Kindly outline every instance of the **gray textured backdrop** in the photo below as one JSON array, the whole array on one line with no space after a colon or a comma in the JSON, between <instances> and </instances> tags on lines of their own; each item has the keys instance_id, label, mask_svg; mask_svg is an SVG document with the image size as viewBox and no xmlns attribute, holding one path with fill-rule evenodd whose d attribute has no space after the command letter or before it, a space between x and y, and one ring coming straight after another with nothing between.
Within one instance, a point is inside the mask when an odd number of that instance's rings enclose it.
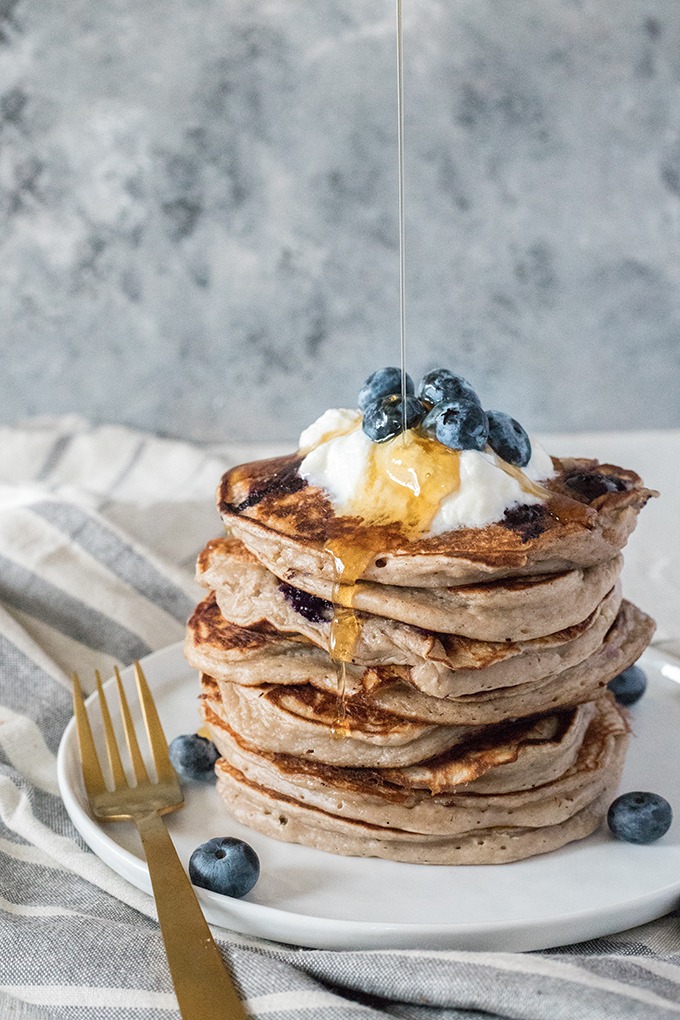
<instances>
[{"instance_id":1,"label":"gray textured backdrop","mask_svg":"<svg viewBox=\"0 0 680 1020\"><path fill-rule=\"evenodd\" d=\"M0 381L0 420L75 410L97 421L118 420L192 438L289 439L327 405L354 405L357 387L372 368L398 361L398 279L394 0L0 0L0 330L4 367ZM536 430L680 425L680 2L666 0L405 0L408 366L413 375L440 363L459 369L477 384L488 406L504 407Z\"/></svg>"}]
</instances>

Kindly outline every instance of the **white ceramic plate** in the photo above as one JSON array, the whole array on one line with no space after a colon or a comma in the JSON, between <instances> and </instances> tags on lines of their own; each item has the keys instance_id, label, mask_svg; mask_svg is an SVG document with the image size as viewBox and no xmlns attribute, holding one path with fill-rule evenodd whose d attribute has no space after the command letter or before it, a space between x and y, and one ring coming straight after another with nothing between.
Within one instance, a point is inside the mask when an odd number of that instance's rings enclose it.
<instances>
[{"instance_id":1,"label":"white ceramic plate","mask_svg":"<svg viewBox=\"0 0 680 1020\"><path fill-rule=\"evenodd\" d=\"M186 783L186 807L166 819L184 866L196 846L211 837L234 834L253 844L261 860L261 879L246 898L238 900L197 889L207 920L234 931L297 945L320 948L444 948L515 951L538 950L596 937L651 920L676 907L680 896L680 752L680 662L649 649L641 660L650 682L644 698L633 707L634 730L620 791L639 789L660 793L672 803L677 817L666 836L650 846L637 846L613 840L605 827L591 837L550 854L502 866L451 867L405 864L374 859L347 858L263 837L232 820L210 784ZM135 829L126 823L98 824L88 810L77 755L77 741L73 721L65 731L58 757L59 787L69 815L88 845L113 869L140 889L150 892L150 882ZM155 695L168 740L200 727L197 706L198 679L183 660L180 644L151 655L142 663ZM132 674L128 668L122 677L129 685Z\"/></svg>"}]
</instances>

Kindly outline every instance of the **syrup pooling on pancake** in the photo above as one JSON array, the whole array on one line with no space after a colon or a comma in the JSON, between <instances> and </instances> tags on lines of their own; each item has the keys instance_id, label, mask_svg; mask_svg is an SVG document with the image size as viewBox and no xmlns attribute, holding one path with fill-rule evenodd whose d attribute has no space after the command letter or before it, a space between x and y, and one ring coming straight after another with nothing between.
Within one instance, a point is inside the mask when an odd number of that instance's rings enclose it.
<instances>
[{"instance_id":1,"label":"syrup pooling on pancake","mask_svg":"<svg viewBox=\"0 0 680 1020\"><path fill-rule=\"evenodd\" d=\"M343 508L343 515L361 517L365 524L376 525L398 522L406 537L412 537L429 531L433 519L442 500L460 488L460 452L448 449L425 436L418 435L414 430L408 430L389 442L372 445L360 488Z\"/></svg>"},{"instance_id":2,"label":"syrup pooling on pancake","mask_svg":"<svg viewBox=\"0 0 680 1020\"><path fill-rule=\"evenodd\" d=\"M506 460L485 441L478 449L450 447L439 441L418 425L380 442L374 442L365 433L360 412L335 408L326 412L301 435L299 475L311 485L326 492L337 516L362 518L363 524L378 525L397 522L406 539L437 535L461 528L482 528L501 519L509 507L545 503L553 495L541 482L555 475L552 459L534 440L530 460L522 467Z\"/></svg>"}]
</instances>

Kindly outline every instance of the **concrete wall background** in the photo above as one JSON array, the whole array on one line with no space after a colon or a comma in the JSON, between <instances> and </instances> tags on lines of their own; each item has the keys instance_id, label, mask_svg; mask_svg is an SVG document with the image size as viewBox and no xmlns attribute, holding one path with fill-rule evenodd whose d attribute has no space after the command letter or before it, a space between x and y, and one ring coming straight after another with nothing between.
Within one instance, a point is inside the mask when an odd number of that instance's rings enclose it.
<instances>
[{"instance_id":1,"label":"concrete wall background","mask_svg":"<svg viewBox=\"0 0 680 1020\"><path fill-rule=\"evenodd\" d=\"M119 421L194 439L289 439L328 405L353 405L360 381L377 366L398 363L398 282L394 0L111 0L0 0L0 421L75 410L95 421ZM662 0L405 0L407 292L408 369L415 375L440 363L459 370L476 384L488 406L506 408L533 430L679 426L680 418L680 3Z\"/></svg>"}]
</instances>

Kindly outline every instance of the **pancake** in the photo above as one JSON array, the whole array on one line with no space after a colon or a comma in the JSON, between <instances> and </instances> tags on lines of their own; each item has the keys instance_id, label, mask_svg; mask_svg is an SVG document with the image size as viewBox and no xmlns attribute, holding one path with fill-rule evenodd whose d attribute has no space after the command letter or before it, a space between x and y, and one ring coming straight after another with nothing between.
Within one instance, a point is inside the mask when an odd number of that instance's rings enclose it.
<instances>
[{"instance_id":1,"label":"pancake","mask_svg":"<svg viewBox=\"0 0 680 1020\"><path fill-rule=\"evenodd\" d=\"M305 683L313 676L318 677L315 684L324 688L337 686L337 675L334 665L326 653L303 637L279 632L265 620L247 629L226 621L219 609L213 592L198 604L187 624L184 651L185 658L192 667L210 675L216 675L240 684L255 685L266 683Z\"/></svg>"},{"instance_id":2,"label":"pancake","mask_svg":"<svg viewBox=\"0 0 680 1020\"><path fill-rule=\"evenodd\" d=\"M405 781L406 776L383 770L340 768L284 754L267 753L249 747L215 716L207 714L224 759L247 780L276 793L339 816L373 823L379 816L382 824L422 833L464 832L475 828L502 825L533 825L559 822L578 811L601 792L606 778L605 762L611 747L603 735L625 734L625 721L606 706L597 705L573 727L576 747L570 749L565 767L543 783L515 790L508 781L506 790L490 792L473 785L460 786L454 790L423 791L423 787Z\"/></svg>"},{"instance_id":3,"label":"pancake","mask_svg":"<svg viewBox=\"0 0 680 1020\"><path fill-rule=\"evenodd\" d=\"M599 702L572 765L558 779L522 793L486 794L461 793L418 796L412 789L405 790L391 783L384 772L363 774L361 770L331 769L270 756L250 756L247 751L236 752L241 768L222 757L217 763L218 791L232 816L266 835L291 842L299 842L335 853L431 864L486 864L505 863L549 851L591 834L600 824L618 784L628 737L626 722L612 701L606 698Z\"/></svg>"},{"instance_id":4,"label":"pancake","mask_svg":"<svg viewBox=\"0 0 680 1020\"><path fill-rule=\"evenodd\" d=\"M388 781L399 787L426 790L430 793L455 792L459 787L493 793L529 789L554 780L573 764L595 710L593 703L491 727L439 727L443 748L433 756L428 755L425 742L416 737L409 752L413 763L402 766L390 766L387 755L364 754L365 764L360 764L356 755L364 752L355 744L377 735L376 716L362 704L359 712L355 707L352 727L340 740L336 737L330 755L326 755L325 736L330 732L332 715L323 715L323 699L315 698L316 706L321 701L321 710L302 719L294 714L299 705L309 708L309 704L296 689L289 689L275 703L273 712L268 705L263 716L275 731L262 740L259 726L241 712L234 712L234 688L211 684L211 677L202 680L202 711L220 753L231 761L229 739L253 752L283 755L288 758L364 771L377 768ZM305 722L310 722L327 733L317 734L313 750L298 753L294 744L297 734L314 732ZM409 738L409 730L399 727L396 731L380 729L380 736L389 739L395 731L400 739Z\"/></svg>"},{"instance_id":5,"label":"pancake","mask_svg":"<svg viewBox=\"0 0 680 1020\"><path fill-rule=\"evenodd\" d=\"M615 617L621 602L620 588L617 583L588 617L573 626L533 640L496 642L434 632L367 613L357 613L359 631L352 657L355 663L370 666L397 664L410 666L409 681L421 690L438 697L523 683L561 671L588 657L600 644ZM326 651L330 650L332 605L278 580L237 539L221 538L209 542L198 558L196 576L202 586L216 589L214 596L224 619L247 628L270 625L280 632L302 635ZM192 619L189 623L189 631L199 624ZM214 627L221 626L214 613ZM195 668L205 669L198 661Z\"/></svg>"},{"instance_id":6,"label":"pancake","mask_svg":"<svg viewBox=\"0 0 680 1020\"><path fill-rule=\"evenodd\" d=\"M469 735L469 728L416 722L383 711L359 695L347 701L345 710L348 727L345 731L339 716L337 695L307 685L247 687L231 683L221 683L219 687L219 700L212 696L213 709L249 744L267 751L280 751L336 765L368 767L398 767L412 764L442 752ZM209 691L210 678L202 678L203 692Z\"/></svg>"},{"instance_id":7,"label":"pancake","mask_svg":"<svg viewBox=\"0 0 680 1020\"><path fill-rule=\"evenodd\" d=\"M547 635L582 622L588 617L617 582L623 563L620 555L590 567L573 569L566 572L501 579L493 582L441 588L420 588L361 581L351 586L338 586L320 576L308 576L290 568L282 576L260 548L258 555L259 560L283 581L324 600L433 631L454 634L494 642L525 640ZM339 598L344 592L348 595L347 600Z\"/></svg>"},{"instance_id":8,"label":"pancake","mask_svg":"<svg viewBox=\"0 0 680 1020\"><path fill-rule=\"evenodd\" d=\"M600 648L582 662L561 672L523 684L459 696L431 697L416 691L407 683L386 683L371 693L375 703L385 710L416 720L461 725L487 725L581 703L595 699L612 679L638 659L651 640L654 630L654 621L631 603L624 600L614 623L608 632Z\"/></svg>"},{"instance_id":9,"label":"pancake","mask_svg":"<svg viewBox=\"0 0 680 1020\"><path fill-rule=\"evenodd\" d=\"M436 697L418 689L418 669L394 666L378 667L346 666L345 699L363 695L376 709L424 724L481 726L594 699L610 680L637 659L652 637L653 621L630 603L625 601L595 652L576 665L541 678L499 688L490 688L484 677L493 667L478 671L476 687L471 693L467 671L463 671L463 683L458 684L459 672L450 670L445 695L440 683ZM303 638L282 634L267 624L247 629L224 621L212 593L199 604L187 627L184 656L192 667L223 682L252 686L279 684L308 684L331 695L337 693L337 672L327 653Z\"/></svg>"},{"instance_id":10,"label":"pancake","mask_svg":"<svg viewBox=\"0 0 680 1020\"><path fill-rule=\"evenodd\" d=\"M306 483L298 472L299 454L246 464L232 469L223 476L217 492L217 507L227 528L284 580L292 572L324 582L326 591L336 578L336 565L330 547L366 550L365 562L356 577L379 584L429 588L443 588L507 577L563 572L602 563L617 556L634 528L639 511L656 492L645 488L637 474L615 466L584 459L553 459L556 476L542 484L548 494L546 503L511 508L501 521L481 528L461 528L434 536L405 537L398 522L378 527L364 524L362 518L338 516L324 491ZM603 488L603 477L613 490L591 496Z\"/></svg>"}]
</instances>

